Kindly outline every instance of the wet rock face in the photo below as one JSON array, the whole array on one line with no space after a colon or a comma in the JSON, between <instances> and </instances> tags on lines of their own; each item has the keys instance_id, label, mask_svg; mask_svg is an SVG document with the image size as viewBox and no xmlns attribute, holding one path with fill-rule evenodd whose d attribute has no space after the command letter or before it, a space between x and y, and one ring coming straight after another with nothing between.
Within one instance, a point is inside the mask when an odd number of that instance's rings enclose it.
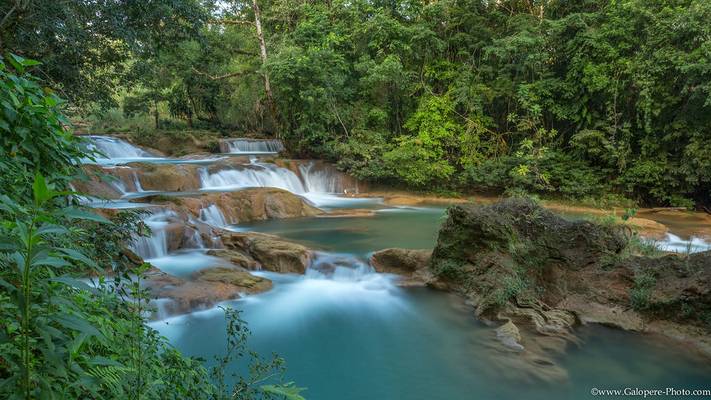
<instances>
[{"instance_id":1,"label":"wet rock face","mask_svg":"<svg viewBox=\"0 0 711 400\"><path fill-rule=\"evenodd\" d=\"M197 282L220 283L234 286L242 292L251 293L260 293L271 289L272 283L270 280L250 274L248 271L239 268L227 267L215 267L196 272L194 276Z\"/></svg>"},{"instance_id":2,"label":"wet rock face","mask_svg":"<svg viewBox=\"0 0 711 400\"><path fill-rule=\"evenodd\" d=\"M429 263L432 251L430 250L415 250L396 248L390 248L375 252L371 257L371 265L379 272L383 272L401 274L410 273L419 270L427 268Z\"/></svg>"},{"instance_id":3,"label":"wet rock face","mask_svg":"<svg viewBox=\"0 0 711 400\"><path fill-rule=\"evenodd\" d=\"M711 331L711 251L685 255L669 255L658 258L635 257L626 261L624 266L635 271L635 278L630 294L632 305L640 312L649 317L674 321L683 323L690 322L705 328Z\"/></svg>"}]
</instances>

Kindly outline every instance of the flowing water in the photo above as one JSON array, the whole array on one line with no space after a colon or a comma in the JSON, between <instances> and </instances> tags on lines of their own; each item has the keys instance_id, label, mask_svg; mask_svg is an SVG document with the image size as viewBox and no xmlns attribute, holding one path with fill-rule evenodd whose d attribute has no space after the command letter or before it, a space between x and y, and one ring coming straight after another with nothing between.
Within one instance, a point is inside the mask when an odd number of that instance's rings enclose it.
<instances>
[{"instance_id":1,"label":"flowing water","mask_svg":"<svg viewBox=\"0 0 711 400\"><path fill-rule=\"evenodd\" d=\"M280 140L265 140L241 138L235 139L222 140L222 151L226 153L239 154L276 154L284 150L284 146Z\"/></svg>"},{"instance_id":2,"label":"flowing water","mask_svg":"<svg viewBox=\"0 0 711 400\"><path fill-rule=\"evenodd\" d=\"M202 191L226 191L254 187L280 187L302 196L324 208L373 208L375 215L355 218L307 218L267 221L236 226L230 225L219 208L211 204L199 211L199 221L213 226L273 233L308 245L319 250L311 267L302 275L255 272L275 282L272 291L225 303L241 311L253 334L247 345L267 357L274 351L287 360L287 379L309 389L303 394L310 400L411 399L566 399L589 398L591 388L703 388L711 379L711 367L675 343L598 326L580 328L581 343L554 359L568 377L553 384L531 378L530 371L510 368L517 354L499 352L493 331L475 319L471 309L456 296L423 288L403 288L396 285L397 276L373 272L366 261L371 252L388 247L432 248L445 212L443 207L387 207L374 199L350 199L336 196L349 188L338 176L304 162L295 170L255 161L240 167L211 173L206 169L201 172ZM165 318L171 303L161 299L156 303L160 320L150 323L184 353L209 359L225 352L225 318L218 308ZM166 210L155 210L145 218L153 233L150 238L138 238L132 249L163 271L186 278L199 269L226 263L220 259L206 255L199 235L189 240L191 249L169 252L168 229L176 215ZM703 248L708 244L672 234L665 240L671 248ZM123 148L109 164L118 159L150 157L110 140L109 145ZM234 152L276 150L244 146L264 146L234 141ZM245 373L244 364L229 366L233 371ZM146 194L126 193L127 198ZM165 193L185 196L189 193Z\"/></svg>"},{"instance_id":3,"label":"flowing water","mask_svg":"<svg viewBox=\"0 0 711 400\"><path fill-rule=\"evenodd\" d=\"M311 218L265 221L236 228L272 233L306 243L321 250L310 269L302 276L261 272L257 273L274 281L274 289L266 293L226 303L241 311L253 333L248 346L266 356L275 351L288 361L287 378L307 387L306 398L319 400L342 399L564 399L587 398L592 388L654 387L703 388L711 377L711 369L707 363L688 354L687 350L658 338L637 335L598 326L580 328L581 346L569 346L566 353L555 360L567 373L567 379L552 384L536 380L525 370L512 369L509 362L517 355L496 351L493 331L475 319L470 308L455 296L423 288L402 288L395 285L396 276L373 272L367 264L367 256L372 251L388 247L425 248L433 246L445 209L438 207L379 209L374 217L352 218ZM224 349L224 318L221 310L214 309L158 321L151 324L185 353L202 356L219 355ZM244 372L241 366L234 365L234 371Z\"/></svg>"}]
</instances>

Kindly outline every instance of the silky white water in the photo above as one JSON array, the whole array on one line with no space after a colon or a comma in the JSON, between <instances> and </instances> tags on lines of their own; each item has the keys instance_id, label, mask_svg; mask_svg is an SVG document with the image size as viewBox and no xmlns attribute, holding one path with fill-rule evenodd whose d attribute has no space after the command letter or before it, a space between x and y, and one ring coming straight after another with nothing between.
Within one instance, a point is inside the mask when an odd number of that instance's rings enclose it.
<instances>
[{"instance_id":1,"label":"silky white water","mask_svg":"<svg viewBox=\"0 0 711 400\"><path fill-rule=\"evenodd\" d=\"M146 260L167 256L168 250L166 228L169 224L169 219L177 215L172 211L166 210L162 210L151 214L143 220L151 230L151 236L148 237L135 235L131 248L137 255Z\"/></svg>"},{"instance_id":2,"label":"silky white water","mask_svg":"<svg viewBox=\"0 0 711 400\"><path fill-rule=\"evenodd\" d=\"M99 136L93 135L88 137L90 142L88 148L91 150L97 151L101 154L97 155L96 162L100 164L111 164L134 161L157 160L162 158L131 144L124 140L109 136ZM90 160L84 160L88 162Z\"/></svg>"},{"instance_id":3,"label":"silky white water","mask_svg":"<svg viewBox=\"0 0 711 400\"><path fill-rule=\"evenodd\" d=\"M254 154L267 153L271 154L280 152L284 150L284 147L281 141L275 139L269 140L249 139L240 138L236 139L230 139L222 141L227 145L227 152L234 154Z\"/></svg>"},{"instance_id":4,"label":"silky white water","mask_svg":"<svg viewBox=\"0 0 711 400\"><path fill-rule=\"evenodd\" d=\"M207 207L200 210L200 220L205 223L212 226L217 227L224 227L228 224L222 212L218 206L214 204L212 204Z\"/></svg>"},{"instance_id":5,"label":"silky white water","mask_svg":"<svg viewBox=\"0 0 711 400\"><path fill-rule=\"evenodd\" d=\"M318 207L341 206L345 203L370 202L374 200L350 199L338 196L344 192L342 175L329 170L315 168L313 163L300 164L299 168L300 176L286 168L280 167L274 164L254 162L234 169L227 169L210 173L206 167L199 171L202 191L225 191L259 187L269 187L283 189L306 198Z\"/></svg>"},{"instance_id":6,"label":"silky white water","mask_svg":"<svg viewBox=\"0 0 711 400\"><path fill-rule=\"evenodd\" d=\"M656 241L656 243L661 250L679 253L694 253L711 250L711 243L701 238L695 237L691 237L687 240L668 232L664 240Z\"/></svg>"}]
</instances>

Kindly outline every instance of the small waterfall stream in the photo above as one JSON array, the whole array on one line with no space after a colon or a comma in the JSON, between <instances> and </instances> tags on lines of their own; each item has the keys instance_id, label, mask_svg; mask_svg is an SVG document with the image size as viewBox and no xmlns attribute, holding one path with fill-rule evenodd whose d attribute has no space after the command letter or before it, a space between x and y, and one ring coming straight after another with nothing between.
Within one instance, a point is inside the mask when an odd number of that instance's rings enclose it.
<instances>
[{"instance_id":1,"label":"small waterfall stream","mask_svg":"<svg viewBox=\"0 0 711 400\"><path fill-rule=\"evenodd\" d=\"M222 151L226 153L239 154L259 154L263 153L268 154L275 154L284 150L284 147L281 141L276 139L266 139L266 140L242 138L237 138L235 139L226 139L221 142Z\"/></svg>"},{"instance_id":2,"label":"small waterfall stream","mask_svg":"<svg viewBox=\"0 0 711 400\"><path fill-rule=\"evenodd\" d=\"M167 256L168 252L167 236L166 229L170 223L169 218L178 216L173 211L167 210L163 210L147 216L144 221L151 230L151 236L147 237L141 236L135 236L131 248L137 255L144 259L153 259Z\"/></svg>"},{"instance_id":3,"label":"small waterfall stream","mask_svg":"<svg viewBox=\"0 0 711 400\"><path fill-rule=\"evenodd\" d=\"M272 187L284 189L296 194L314 193L331 194L340 194L345 189L343 175L331 169L317 168L315 162L309 162L298 165L298 174L289 169L269 163L253 162L238 169L227 169L212 173L205 168L200 170L200 181L203 189L235 189L253 187Z\"/></svg>"},{"instance_id":4,"label":"small waterfall stream","mask_svg":"<svg viewBox=\"0 0 711 400\"><path fill-rule=\"evenodd\" d=\"M201 209L199 217L201 221L209 225L217 227L223 227L229 224L228 223L218 205L212 204L207 207Z\"/></svg>"},{"instance_id":5,"label":"small waterfall stream","mask_svg":"<svg viewBox=\"0 0 711 400\"><path fill-rule=\"evenodd\" d=\"M246 165L239 169L229 169L220 171L213 173L209 173L207 169L200 169L200 177L202 188L214 190L218 189L223 190L230 190L254 187L272 187L287 190L296 194L302 194L308 191L297 175L291 171L273 164L261 163L255 163Z\"/></svg>"}]
</instances>

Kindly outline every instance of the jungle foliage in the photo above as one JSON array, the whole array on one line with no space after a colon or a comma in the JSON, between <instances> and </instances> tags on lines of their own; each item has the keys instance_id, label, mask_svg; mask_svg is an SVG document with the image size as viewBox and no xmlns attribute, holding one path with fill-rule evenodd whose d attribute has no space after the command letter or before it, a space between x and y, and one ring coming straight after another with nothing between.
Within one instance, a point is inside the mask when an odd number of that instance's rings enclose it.
<instances>
[{"instance_id":1,"label":"jungle foliage","mask_svg":"<svg viewBox=\"0 0 711 400\"><path fill-rule=\"evenodd\" d=\"M99 34L124 52L119 63L101 52L89 63L70 63L87 82L100 82L87 77L105 73L103 65L110 65L127 85L114 85L114 96L126 118L143 117L162 128L192 126L234 133L281 137L295 156L328 158L353 174L366 179L422 189L501 192L512 187L553 196L580 198L612 193L647 204L708 206L711 180L711 3L704 0L438 0L351 0L313 1L309 0L151 1L145 14L134 2L104 1L107 15L118 15L120 21L134 21L111 34L87 32L79 39ZM30 23L24 20L0 25L5 48L39 57L30 35L11 40L10 28ZM50 56L46 71L68 90L77 91L76 80L51 71L63 64ZM254 4L258 2L268 56L263 63L255 30ZM48 21L74 20L73 10L91 3L72 2L65 15L47 7ZM42 24L42 32L66 32L55 21ZM274 102L269 101L263 81L269 77ZM93 91L80 90L72 95L90 98ZM69 51L60 42L56 51Z\"/></svg>"}]
</instances>

